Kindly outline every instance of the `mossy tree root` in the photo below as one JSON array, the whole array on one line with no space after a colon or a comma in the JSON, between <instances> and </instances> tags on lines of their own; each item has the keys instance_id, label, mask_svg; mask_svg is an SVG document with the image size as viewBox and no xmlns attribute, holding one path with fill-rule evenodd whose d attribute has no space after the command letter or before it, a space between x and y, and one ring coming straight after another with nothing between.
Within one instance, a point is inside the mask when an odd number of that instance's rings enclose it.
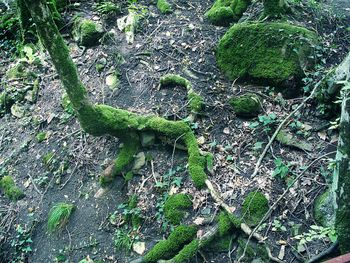
<instances>
[{"instance_id":1,"label":"mossy tree root","mask_svg":"<svg viewBox=\"0 0 350 263\"><path fill-rule=\"evenodd\" d=\"M173 74L168 74L160 78L160 85L161 87L166 86L180 86L186 88L187 92L187 96L189 103L189 108L192 114L196 115L197 114L201 113L204 109L205 105L203 97L200 95L194 90L192 85L190 81L184 78L179 75Z\"/></svg>"}]
</instances>

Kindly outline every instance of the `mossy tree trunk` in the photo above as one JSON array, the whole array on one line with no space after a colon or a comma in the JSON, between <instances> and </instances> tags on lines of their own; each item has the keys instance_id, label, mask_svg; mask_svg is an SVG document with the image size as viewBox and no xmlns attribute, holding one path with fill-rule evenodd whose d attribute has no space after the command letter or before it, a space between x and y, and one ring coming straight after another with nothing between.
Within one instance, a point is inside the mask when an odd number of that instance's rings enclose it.
<instances>
[{"instance_id":1,"label":"mossy tree trunk","mask_svg":"<svg viewBox=\"0 0 350 263\"><path fill-rule=\"evenodd\" d=\"M287 0L263 0L264 8L264 16L273 17L279 17L286 13L290 11L290 8L286 1Z\"/></svg>"},{"instance_id":2,"label":"mossy tree trunk","mask_svg":"<svg viewBox=\"0 0 350 263\"><path fill-rule=\"evenodd\" d=\"M139 133L143 131L153 131L157 133L173 139L180 139L186 144L188 151L189 172L194 182L197 187L204 187L207 177L205 171L205 159L200 153L197 141L190 127L184 122L179 122L169 121L156 116L140 116L124 110L104 105L94 105L89 101L87 91L85 87L79 78L76 66L70 56L68 48L58 30L54 22L51 12L44 0L27 0L25 3L37 28L38 35L51 57L53 64L77 114L80 123L83 129L90 134L98 136L108 134L121 138L125 145L125 149L121 158L117 158L115 166L120 169L126 166L138 149L139 141Z\"/></svg>"},{"instance_id":3,"label":"mossy tree trunk","mask_svg":"<svg viewBox=\"0 0 350 263\"><path fill-rule=\"evenodd\" d=\"M333 192L335 192L335 199L336 217L335 226L338 237L340 248L342 254L350 252L350 91L350 82L345 82L342 93L343 96L340 123L340 130L338 146L336 158L336 168L333 177Z\"/></svg>"}]
</instances>

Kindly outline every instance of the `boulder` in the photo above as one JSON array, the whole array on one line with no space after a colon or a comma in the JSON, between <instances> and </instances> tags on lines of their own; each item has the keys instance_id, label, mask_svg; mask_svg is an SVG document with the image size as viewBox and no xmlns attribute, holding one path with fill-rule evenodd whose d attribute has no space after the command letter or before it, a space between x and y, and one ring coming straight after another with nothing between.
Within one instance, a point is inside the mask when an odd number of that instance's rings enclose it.
<instances>
[{"instance_id":1,"label":"boulder","mask_svg":"<svg viewBox=\"0 0 350 263\"><path fill-rule=\"evenodd\" d=\"M232 26L222 38L219 43L217 51L217 62L221 70L232 80L239 79L265 85L271 85L279 89L288 97L297 96L301 89L303 82L304 70L312 69L315 63L314 50L318 42L316 33L305 28L284 23L271 22L269 23L243 23Z\"/></svg>"},{"instance_id":2,"label":"boulder","mask_svg":"<svg viewBox=\"0 0 350 263\"><path fill-rule=\"evenodd\" d=\"M84 46L88 47L95 46L99 44L99 39L103 36L104 32L101 25L94 22L92 20L80 18L76 18L75 23L74 21L73 34L74 40L78 42L78 44Z\"/></svg>"},{"instance_id":3,"label":"boulder","mask_svg":"<svg viewBox=\"0 0 350 263\"><path fill-rule=\"evenodd\" d=\"M256 117L261 111L262 110L261 106L261 102L258 96L254 94L250 93L248 93L241 96L230 98L229 102L237 116L248 117Z\"/></svg>"}]
</instances>

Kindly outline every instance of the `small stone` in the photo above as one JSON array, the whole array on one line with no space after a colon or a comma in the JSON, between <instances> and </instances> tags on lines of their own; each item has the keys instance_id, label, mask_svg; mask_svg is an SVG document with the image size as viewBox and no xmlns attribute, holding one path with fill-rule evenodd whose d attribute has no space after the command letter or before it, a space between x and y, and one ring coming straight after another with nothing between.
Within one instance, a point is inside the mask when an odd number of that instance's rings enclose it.
<instances>
[{"instance_id":1,"label":"small stone","mask_svg":"<svg viewBox=\"0 0 350 263\"><path fill-rule=\"evenodd\" d=\"M119 83L119 79L118 78L115 74L112 74L107 76L105 81L107 86L109 86L109 88L113 90L116 89Z\"/></svg>"},{"instance_id":2,"label":"small stone","mask_svg":"<svg viewBox=\"0 0 350 263\"><path fill-rule=\"evenodd\" d=\"M12 105L11 110L11 114L16 117L18 118L22 118L24 116L25 112L24 108L21 106L17 104L13 104L15 105Z\"/></svg>"},{"instance_id":3,"label":"small stone","mask_svg":"<svg viewBox=\"0 0 350 263\"><path fill-rule=\"evenodd\" d=\"M141 135L141 145L144 147L148 147L154 144L155 140L155 134L152 132L143 132Z\"/></svg>"},{"instance_id":4,"label":"small stone","mask_svg":"<svg viewBox=\"0 0 350 263\"><path fill-rule=\"evenodd\" d=\"M313 145L305 141L300 139L294 135L290 133L286 130L281 130L276 137L276 141L277 141L284 145L300 149L301 150L307 151L311 151L314 149Z\"/></svg>"},{"instance_id":5,"label":"small stone","mask_svg":"<svg viewBox=\"0 0 350 263\"><path fill-rule=\"evenodd\" d=\"M139 169L140 170L145 164L146 162L145 153L143 152L138 153L135 157L134 162L132 169L133 173L137 173Z\"/></svg>"},{"instance_id":6,"label":"small stone","mask_svg":"<svg viewBox=\"0 0 350 263\"><path fill-rule=\"evenodd\" d=\"M254 117L258 116L262 109L261 106L261 102L258 96L254 94L250 93L248 93L241 96L235 97L230 99L229 102L237 116L246 117Z\"/></svg>"},{"instance_id":7,"label":"small stone","mask_svg":"<svg viewBox=\"0 0 350 263\"><path fill-rule=\"evenodd\" d=\"M133 245L133 249L137 254L142 255L144 253L145 249L145 242L135 242Z\"/></svg>"}]
</instances>

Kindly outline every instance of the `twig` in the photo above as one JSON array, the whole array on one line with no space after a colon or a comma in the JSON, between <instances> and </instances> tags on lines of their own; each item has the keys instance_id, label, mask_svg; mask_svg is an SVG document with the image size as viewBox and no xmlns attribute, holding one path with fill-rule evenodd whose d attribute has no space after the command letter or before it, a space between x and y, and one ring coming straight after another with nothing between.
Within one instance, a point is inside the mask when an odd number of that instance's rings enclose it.
<instances>
[{"instance_id":1,"label":"twig","mask_svg":"<svg viewBox=\"0 0 350 263\"><path fill-rule=\"evenodd\" d=\"M267 152L270 147L275 139L279 132L283 127L289 120L295 114L305 105L307 101L311 99L315 94L317 90L321 83L321 81L317 83L309 96L302 101L295 110L288 115L280 124L275 131L268 143L265 147L256 164L255 167L253 174L251 176L252 178L256 176L259 170L261 163Z\"/></svg>"},{"instance_id":2,"label":"twig","mask_svg":"<svg viewBox=\"0 0 350 263\"><path fill-rule=\"evenodd\" d=\"M249 242L250 240L254 235L258 229L271 213L277 206L280 201L285 197L289 190L305 173L309 168L313 166L313 164L317 162L321 159L329 155L334 154L334 152L329 152L317 158L310 163L295 179L287 188L283 193L269 209L265 214L258 224L251 232L249 236L243 252L242 256L239 258L238 263L242 260L245 255L246 250Z\"/></svg>"}]
</instances>

